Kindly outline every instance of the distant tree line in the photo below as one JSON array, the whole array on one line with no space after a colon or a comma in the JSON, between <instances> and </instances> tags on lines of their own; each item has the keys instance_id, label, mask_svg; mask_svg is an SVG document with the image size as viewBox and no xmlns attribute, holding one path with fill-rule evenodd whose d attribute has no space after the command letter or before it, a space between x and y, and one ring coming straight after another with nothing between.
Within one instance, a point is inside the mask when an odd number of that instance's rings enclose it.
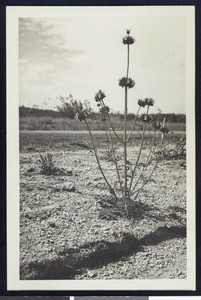
<instances>
[{"instance_id":1,"label":"distant tree line","mask_svg":"<svg viewBox=\"0 0 201 300\"><path fill-rule=\"evenodd\" d=\"M19 107L19 117L49 117L56 118L63 117L73 119L78 111L83 110L89 114L92 119L97 119L99 113L93 111L88 100L81 101L75 100L71 94L68 95L70 96L64 97L61 96L57 98L60 101L60 105L57 106L57 110L44 109L40 109L37 107L31 107L33 108L22 106ZM157 120L161 121L165 118L167 122L171 122L186 123L186 114L177 114L171 113L165 114L160 111L158 113L150 115L154 121L158 121ZM124 119L124 115L118 112L116 113L110 113L121 121ZM130 113L127 116L128 121L134 119L135 115L136 114Z\"/></svg>"},{"instance_id":2,"label":"distant tree line","mask_svg":"<svg viewBox=\"0 0 201 300\"><path fill-rule=\"evenodd\" d=\"M75 112L71 107L69 111L67 106L65 107L65 111L61 110L55 111L57 110L43 109L26 107L22 105L22 106L19 107L19 117L45 117L60 118L58 117L74 118ZM160 119L161 122L164 118L166 118L166 122L172 122L172 123L176 122L181 123L185 123L186 121L186 116L185 114L181 114L167 113L168 114L162 113L155 113L157 114L152 114L151 117L155 120ZM98 117L99 113L91 111L90 109L90 115L92 119L96 119ZM110 113L113 115L117 117L122 121L124 117L124 115L120 113ZM128 120L132 120L135 116L135 114L129 112L128 117L127 115Z\"/></svg>"},{"instance_id":3,"label":"distant tree line","mask_svg":"<svg viewBox=\"0 0 201 300\"><path fill-rule=\"evenodd\" d=\"M33 107L34 108L26 107L23 105L19 107L19 117L31 117L29 116L36 117L51 117L55 118L63 116L62 115L60 112L48 109L41 109Z\"/></svg>"},{"instance_id":4,"label":"distant tree line","mask_svg":"<svg viewBox=\"0 0 201 300\"><path fill-rule=\"evenodd\" d=\"M150 117L155 121L157 121L158 120L162 122L164 119L165 117L166 121L166 122L170 122L174 123L176 122L181 123L185 123L186 121L186 115L184 114L167 113L166 113L157 113L153 114L150 114ZM128 114L128 118L132 119L134 118L134 114ZM123 113L121 116L122 120L123 118Z\"/></svg>"}]
</instances>

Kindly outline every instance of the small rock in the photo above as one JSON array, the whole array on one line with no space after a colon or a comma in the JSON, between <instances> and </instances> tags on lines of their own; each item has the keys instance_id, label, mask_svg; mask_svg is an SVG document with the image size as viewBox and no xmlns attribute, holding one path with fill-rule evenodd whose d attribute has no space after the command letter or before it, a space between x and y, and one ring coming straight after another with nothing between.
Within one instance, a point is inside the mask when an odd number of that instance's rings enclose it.
<instances>
[{"instance_id":1,"label":"small rock","mask_svg":"<svg viewBox=\"0 0 201 300\"><path fill-rule=\"evenodd\" d=\"M51 244L54 244L54 241L51 239L47 241Z\"/></svg>"},{"instance_id":2,"label":"small rock","mask_svg":"<svg viewBox=\"0 0 201 300\"><path fill-rule=\"evenodd\" d=\"M50 218L47 222L50 227L55 228L57 225L57 220L54 218Z\"/></svg>"},{"instance_id":3,"label":"small rock","mask_svg":"<svg viewBox=\"0 0 201 300\"><path fill-rule=\"evenodd\" d=\"M60 186L56 186L53 188L54 192L58 192L62 189L61 188Z\"/></svg>"},{"instance_id":4,"label":"small rock","mask_svg":"<svg viewBox=\"0 0 201 300\"><path fill-rule=\"evenodd\" d=\"M62 190L65 191L74 192L75 191L75 187L73 183L69 182L68 182L63 186Z\"/></svg>"},{"instance_id":5,"label":"small rock","mask_svg":"<svg viewBox=\"0 0 201 300\"><path fill-rule=\"evenodd\" d=\"M66 169L66 172L68 176L72 176L73 174L73 169L69 167Z\"/></svg>"},{"instance_id":6,"label":"small rock","mask_svg":"<svg viewBox=\"0 0 201 300\"><path fill-rule=\"evenodd\" d=\"M50 224L49 222L49 226L55 228L53 227L57 227L56 226L55 222L51 222Z\"/></svg>"},{"instance_id":7,"label":"small rock","mask_svg":"<svg viewBox=\"0 0 201 300\"><path fill-rule=\"evenodd\" d=\"M34 170L36 169L32 167L27 170L28 173L36 171Z\"/></svg>"}]
</instances>

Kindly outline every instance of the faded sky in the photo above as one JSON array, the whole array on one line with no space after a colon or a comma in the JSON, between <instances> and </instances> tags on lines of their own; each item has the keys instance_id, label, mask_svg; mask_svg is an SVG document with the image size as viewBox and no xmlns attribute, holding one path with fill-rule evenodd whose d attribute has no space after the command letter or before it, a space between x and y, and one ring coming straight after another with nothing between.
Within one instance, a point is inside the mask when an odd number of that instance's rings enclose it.
<instances>
[{"instance_id":1,"label":"faded sky","mask_svg":"<svg viewBox=\"0 0 201 300\"><path fill-rule=\"evenodd\" d=\"M130 47L130 71L129 76L133 78L136 83L135 87L129 90L129 112L135 112L137 108L137 102L138 98L151 97L155 99L155 105L152 111L156 112L159 107L164 112L185 113L185 68L186 64L185 57L186 38L185 33L185 18L176 16L141 16L115 17L109 14L96 17L90 16L81 16L46 18L20 18L19 23L19 85L20 105L30 106L37 105L41 108L54 108L60 103L55 97L62 96L68 96L70 92L77 100L89 99L93 108L95 108L94 94L101 88L106 94L106 102L113 111L124 111L124 90L118 86L119 78L126 75L126 48L121 41L126 34L126 28L131 29L131 35L136 39L136 43Z\"/></svg>"}]
</instances>

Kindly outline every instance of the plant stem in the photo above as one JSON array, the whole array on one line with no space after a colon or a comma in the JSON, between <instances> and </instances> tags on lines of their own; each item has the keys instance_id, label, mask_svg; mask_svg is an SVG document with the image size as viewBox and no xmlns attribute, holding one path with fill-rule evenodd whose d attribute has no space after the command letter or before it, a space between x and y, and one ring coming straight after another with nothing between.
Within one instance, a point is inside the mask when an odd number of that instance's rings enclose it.
<instances>
[{"instance_id":1,"label":"plant stem","mask_svg":"<svg viewBox=\"0 0 201 300\"><path fill-rule=\"evenodd\" d=\"M127 87L125 87L125 103L124 120L124 175L125 179L124 184L124 195L127 196L127 135L126 137L127 131Z\"/></svg>"},{"instance_id":2,"label":"plant stem","mask_svg":"<svg viewBox=\"0 0 201 300\"><path fill-rule=\"evenodd\" d=\"M113 156L113 160L115 165L117 174L120 187L122 194L123 197L123 189L120 176L119 169L116 156L114 146L114 144L111 131L110 128L108 119L105 110L104 112L104 117L106 118L108 126L108 129L106 126L106 132L109 132L109 139L111 146Z\"/></svg>"},{"instance_id":3,"label":"plant stem","mask_svg":"<svg viewBox=\"0 0 201 300\"><path fill-rule=\"evenodd\" d=\"M133 180L134 178L135 172L137 168L138 164L141 154L143 146L145 133L146 129L146 124L147 123L143 122L143 130L142 134L141 143L137 159L133 170L132 169L131 179L130 183L129 192L131 192ZM148 115L149 109L149 105L147 108L146 118Z\"/></svg>"},{"instance_id":4,"label":"plant stem","mask_svg":"<svg viewBox=\"0 0 201 300\"><path fill-rule=\"evenodd\" d=\"M161 145L163 145L164 139L164 133L162 133L162 138ZM165 124L166 118L164 117L162 125L164 128Z\"/></svg>"},{"instance_id":5,"label":"plant stem","mask_svg":"<svg viewBox=\"0 0 201 300\"><path fill-rule=\"evenodd\" d=\"M152 151L156 136L156 129L154 129L154 131L151 143L150 148L149 155L147 159L147 163L149 163L151 157Z\"/></svg>"},{"instance_id":6,"label":"plant stem","mask_svg":"<svg viewBox=\"0 0 201 300\"><path fill-rule=\"evenodd\" d=\"M140 109L140 105L138 109L138 110L132 124L130 133L129 134L127 138L127 142L128 142L131 136L135 123L138 116Z\"/></svg>"},{"instance_id":7,"label":"plant stem","mask_svg":"<svg viewBox=\"0 0 201 300\"><path fill-rule=\"evenodd\" d=\"M129 43L127 46L127 71L126 76L128 80L129 68Z\"/></svg>"},{"instance_id":8,"label":"plant stem","mask_svg":"<svg viewBox=\"0 0 201 300\"><path fill-rule=\"evenodd\" d=\"M109 113L105 112L105 114L108 120L113 132L118 139L122 142L122 139L119 137L114 128L110 118ZM105 101L101 100L101 103L104 108L106 107L104 102Z\"/></svg>"},{"instance_id":9,"label":"plant stem","mask_svg":"<svg viewBox=\"0 0 201 300\"><path fill-rule=\"evenodd\" d=\"M147 159L146 164L143 165L142 169L138 178L133 188L132 189L131 194L133 194L135 190L136 186L137 186L139 181L142 176L144 170L148 163L149 163L152 152L152 149L154 144L156 132L156 130L154 130L154 133L152 138L152 142L151 142L149 154Z\"/></svg>"},{"instance_id":10,"label":"plant stem","mask_svg":"<svg viewBox=\"0 0 201 300\"><path fill-rule=\"evenodd\" d=\"M113 188L112 188L105 175L100 164L99 159L97 154L97 150L95 146L92 134L89 126L87 120L86 122L86 118L84 121L85 121L87 128L89 132L93 148L97 163L101 173L105 181L108 186L111 193L114 194L115 198L117 199L116 193L115 192Z\"/></svg>"},{"instance_id":11,"label":"plant stem","mask_svg":"<svg viewBox=\"0 0 201 300\"><path fill-rule=\"evenodd\" d=\"M130 183L129 192L131 192L132 185L134 177L135 172L137 168L138 164L141 154L143 145L145 132L146 126L145 122L144 124L143 122L143 129L141 141L140 147L137 159L133 170L132 171L131 175L131 179Z\"/></svg>"},{"instance_id":12,"label":"plant stem","mask_svg":"<svg viewBox=\"0 0 201 300\"><path fill-rule=\"evenodd\" d=\"M134 198L133 200L135 200L144 187L149 181L157 165L158 161L157 159L156 161L151 172L150 173L147 180L145 181L141 187L137 192L137 193Z\"/></svg>"},{"instance_id":13,"label":"plant stem","mask_svg":"<svg viewBox=\"0 0 201 300\"><path fill-rule=\"evenodd\" d=\"M156 157L156 161L150 174L148 178L137 192L137 193L134 198L134 200L136 199L139 194L142 190L144 186L148 183L157 165L159 159L157 158ZM163 146L164 140L164 133L162 133L161 146ZM155 131L155 135L154 133L153 140L151 141L154 141L156 132L156 129ZM163 121L163 126L165 126L165 117ZM153 153L152 150L151 152Z\"/></svg>"},{"instance_id":14,"label":"plant stem","mask_svg":"<svg viewBox=\"0 0 201 300\"><path fill-rule=\"evenodd\" d=\"M128 88L129 87L125 86L125 102L124 119L124 194L126 197L128 193L127 186L127 114L128 106L127 108L128 94ZM129 43L127 46L127 67L126 76L128 82L129 66Z\"/></svg>"},{"instance_id":15,"label":"plant stem","mask_svg":"<svg viewBox=\"0 0 201 300\"><path fill-rule=\"evenodd\" d=\"M105 130L107 143L107 147L108 157L110 155L110 151L109 142L108 131L106 125L105 126ZM105 121L104 122L105 124Z\"/></svg>"},{"instance_id":16,"label":"plant stem","mask_svg":"<svg viewBox=\"0 0 201 300\"><path fill-rule=\"evenodd\" d=\"M110 141L112 150L113 158L114 158L114 162L116 169L117 174L120 187L122 194L123 197L123 189L120 176L119 169L116 156L114 148L114 145L112 137L111 131L109 130Z\"/></svg>"}]
</instances>

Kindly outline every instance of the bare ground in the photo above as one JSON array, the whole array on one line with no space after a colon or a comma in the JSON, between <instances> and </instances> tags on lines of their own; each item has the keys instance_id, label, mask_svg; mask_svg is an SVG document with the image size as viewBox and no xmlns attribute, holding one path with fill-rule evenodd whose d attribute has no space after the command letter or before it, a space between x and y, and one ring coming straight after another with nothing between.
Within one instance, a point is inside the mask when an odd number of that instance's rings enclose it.
<instances>
[{"instance_id":1,"label":"bare ground","mask_svg":"<svg viewBox=\"0 0 201 300\"><path fill-rule=\"evenodd\" d=\"M87 136L83 134L77 135L26 133L21 133L20 140L20 264L20 279L152 279L156 278L181 279L186 278L186 180L186 171L181 160L167 160L160 162L153 176L154 180L148 183L136 201L127 203L130 213L123 213L123 203L119 201L117 210L113 209L113 200L104 183L92 152L89 147ZM47 176L40 173L39 162L39 152L51 152L58 167L62 172L57 175ZM101 147L100 154L101 162L110 182L114 182L114 174L111 163L106 158ZM104 139L101 135L96 137L99 145L104 147ZM129 148L130 153L135 156L138 145L133 148Z\"/></svg>"}]
</instances>

